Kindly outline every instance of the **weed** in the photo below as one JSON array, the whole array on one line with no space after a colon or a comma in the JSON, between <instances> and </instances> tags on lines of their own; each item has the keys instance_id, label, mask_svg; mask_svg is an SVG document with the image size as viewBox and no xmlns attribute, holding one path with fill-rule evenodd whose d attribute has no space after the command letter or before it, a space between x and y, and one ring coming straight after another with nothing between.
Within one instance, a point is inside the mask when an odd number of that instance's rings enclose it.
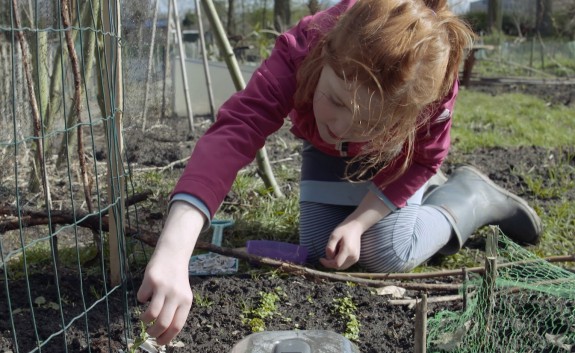
<instances>
[{"instance_id":1,"label":"weed","mask_svg":"<svg viewBox=\"0 0 575 353\"><path fill-rule=\"evenodd\" d=\"M232 189L236 202L232 201L223 204L220 213L228 218L232 218L236 220L233 230L233 241L232 246L245 246L245 242L250 239L277 240L296 243L298 240L299 196L299 190L294 190L286 193L286 197L280 199L273 197L272 193L266 188L259 177L245 173L238 175L233 185ZM297 171L292 169L292 175L296 175Z\"/></svg>"},{"instance_id":2,"label":"weed","mask_svg":"<svg viewBox=\"0 0 575 353\"><path fill-rule=\"evenodd\" d=\"M208 308L212 306L213 305L213 301L209 300L209 298L208 297L204 297L200 294L196 292L194 294L194 304L199 307Z\"/></svg>"},{"instance_id":3,"label":"weed","mask_svg":"<svg viewBox=\"0 0 575 353\"><path fill-rule=\"evenodd\" d=\"M91 294L93 295L96 300L100 300L103 296L101 290L97 290L93 285L90 285L89 289Z\"/></svg>"}]
</instances>

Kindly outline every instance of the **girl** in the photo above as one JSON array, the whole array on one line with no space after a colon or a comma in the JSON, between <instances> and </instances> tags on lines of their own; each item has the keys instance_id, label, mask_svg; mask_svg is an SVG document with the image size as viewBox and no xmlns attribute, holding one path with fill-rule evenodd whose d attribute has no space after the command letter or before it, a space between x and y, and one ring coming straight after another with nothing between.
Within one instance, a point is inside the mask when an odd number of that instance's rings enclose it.
<instances>
[{"instance_id":1,"label":"girl","mask_svg":"<svg viewBox=\"0 0 575 353\"><path fill-rule=\"evenodd\" d=\"M310 263L319 261L327 268L346 269L357 262L369 270L379 272L408 271L438 252L455 253L475 229L486 224L496 224L518 241L532 243L537 241L541 230L538 216L523 200L493 184L489 179L470 166L456 170L449 180L424 196L432 177L436 174L448 151L452 112L458 90L457 73L466 48L471 47L473 34L468 27L449 11L445 0L343 0L332 8L301 20L298 25L278 38L272 54L253 75L246 89L232 96L219 110L217 121L197 143L190 160L173 193L168 217L137 296L140 301L151 301L141 319L147 323L154 322L147 331L161 344L167 343L181 330L191 307L192 297L188 277L188 263L200 231L207 228L241 168L251 162L267 137L282 126L285 115L290 117L293 134L304 140L300 203L300 242L308 248Z\"/></svg>"}]
</instances>

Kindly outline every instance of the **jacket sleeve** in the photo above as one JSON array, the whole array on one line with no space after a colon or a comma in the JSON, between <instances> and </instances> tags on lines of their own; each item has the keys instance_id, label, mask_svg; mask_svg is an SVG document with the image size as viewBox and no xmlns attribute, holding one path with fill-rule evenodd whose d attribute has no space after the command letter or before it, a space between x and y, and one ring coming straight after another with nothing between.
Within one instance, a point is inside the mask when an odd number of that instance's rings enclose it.
<instances>
[{"instance_id":1,"label":"jacket sleeve","mask_svg":"<svg viewBox=\"0 0 575 353\"><path fill-rule=\"evenodd\" d=\"M281 127L286 116L293 106L293 97L296 87L296 69L293 57L301 56L307 52L304 27L306 22L302 20L302 23L278 37L270 57L254 72L245 89L236 93L222 105L218 113L217 120L199 140L195 146L191 157L172 194L184 193L195 197L204 202L208 209L212 218L231 186L239 170L253 160L258 150L262 148L267 137Z\"/></svg>"},{"instance_id":2,"label":"jacket sleeve","mask_svg":"<svg viewBox=\"0 0 575 353\"><path fill-rule=\"evenodd\" d=\"M385 181L392 177L397 167L393 164L402 163L402 159L396 160L387 168L378 173L372 181L395 206L400 208L405 206L408 199L418 190L437 172L448 153L450 145L450 131L452 123L452 118L453 110L458 90L458 85L456 81L449 95L433 108L432 116L428 123L424 124L417 130L415 141L413 159L408 168L403 174L389 184L385 186Z\"/></svg>"},{"instance_id":3,"label":"jacket sleeve","mask_svg":"<svg viewBox=\"0 0 575 353\"><path fill-rule=\"evenodd\" d=\"M191 157L173 192L193 195L205 203L212 218L228 192L239 170L253 160L258 150L262 148L267 137L281 127L285 117L292 107L292 98L295 87L295 72L288 53L288 35L282 35L277 41L272 54L253 74L245 89L236 93L222 105L218 113L217 120L199 140L195 146Z\"/></svg>"},{"instance_id":4,"label":"jacket sleeve","mask_svg":"<svg viewBox=\"0 0 575 353\"><path fill-rule=\"evenodd\" d=\"M191 195L204 203L209 211L209 216L213 217L232 185L239 170L253 160L258 150L262 148L267 137L283 125L284 119L293 108L293 98L296 88L296 73L299 65L309 52L310 48L322 32L317 30L331 25L338 16L354 4L356 0L344 0L327 10L304 18L294 27L278 37L271 54L253 74L245 89L235 94L221 106L216 122L197 143L190 159L172 194L181 193Z\"/></svg>"}]
</instances>

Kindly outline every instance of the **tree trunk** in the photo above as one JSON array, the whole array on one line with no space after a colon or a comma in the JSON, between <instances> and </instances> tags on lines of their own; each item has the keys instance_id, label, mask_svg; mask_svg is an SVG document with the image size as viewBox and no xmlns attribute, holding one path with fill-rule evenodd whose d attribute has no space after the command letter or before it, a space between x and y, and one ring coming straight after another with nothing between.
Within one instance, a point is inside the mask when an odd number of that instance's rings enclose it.
<instances>
[{"instance_id":1,"label":"tree trunk","mask_svg":"<svg viewBox=\"0 0 575 353\"><path fill-rule=\"evenodd\" d=\"M291 22L291 17L290 0L274 0L274 28L276 31L281 33L285 31Z\"/></svg>"},{"instance_id":2,"label":"tree trunk","mask_svg":"<svg viewBox=\"0 0 575 353\"><path fill-rule=\"evenodd\" d=\"M228 4L227 21L226 31L228 36L231 36L236 34L236 30L235 9L235 0L228 0Z\"/></svg>"},{"instance_id":3,"label":"tree trunk","mask_svg":"<svg viewBox=\"0 0 575 353\"><path fill-rule=\"evenodd\" d=\"M552 0L536 0L536 32L539 34L544 36L552 34L553 30L553 25L551 16L552 14Z\"/></svg>"},{"instance_id":4,"label":"tree trunk","mask_svg":"<svg viewBox=\"0 0 575 353\"><path fill-rule=\"evenodd\" d=\"M488 0L488 25L489 31L494 32L500 32L502 29L502 0Z\"/></svg>"}]
</instances>

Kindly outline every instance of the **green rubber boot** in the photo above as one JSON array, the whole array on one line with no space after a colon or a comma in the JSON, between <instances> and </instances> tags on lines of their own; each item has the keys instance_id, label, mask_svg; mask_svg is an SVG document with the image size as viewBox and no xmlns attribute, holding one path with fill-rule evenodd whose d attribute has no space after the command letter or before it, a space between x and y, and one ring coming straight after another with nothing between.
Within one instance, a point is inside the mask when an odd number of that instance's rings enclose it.
<instances>
[{"instance_id":1,"label":"green rubber boot","mask_svg":"<svg viewBox=\"0 0 575 353\"><path fill-rule=\"evenodd\" d=\"M474 232L479 228L486 225L497 225L503 233L518 243L524 245L538 243L542 232L542 223L535 211L528 205L526 201L514 194L498 186L485 175L475 168L467 165L456 169L444 184L437 187L426 196L423 201L424 205L433 207L441 212L448 220L452 226L453 232L451 240L440 252L447 255L456 253L470 236Z\"/></svg>"}]
</instances>

